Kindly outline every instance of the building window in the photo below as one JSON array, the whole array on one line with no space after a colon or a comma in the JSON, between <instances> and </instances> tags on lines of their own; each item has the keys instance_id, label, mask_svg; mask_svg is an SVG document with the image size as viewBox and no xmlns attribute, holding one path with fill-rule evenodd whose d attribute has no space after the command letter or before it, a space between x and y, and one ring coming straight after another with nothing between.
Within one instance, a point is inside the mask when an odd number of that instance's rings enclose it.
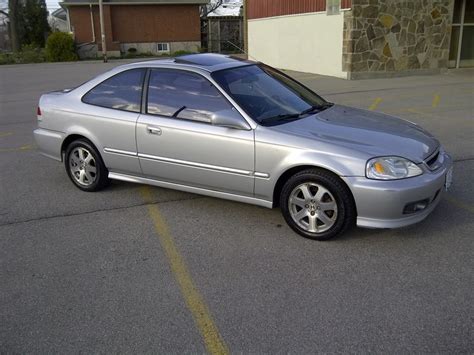
<instances>
[{"instance_id":1,"label":"building window","mask_svg":"<svg viewBox=\"0 0 474 355\"><path fill-rule=\"evenodd\" d=\"M473 67L474 65L474 46L472 45L474 38L474 1L470 0L455 0L454 5L450 47L448 67L454 68Z\"/></svg>"},{"instance_id":2,"label":"building window","mask_svg":"<svg viewBox=\"0 0 474 355\"><path fill-rule=\"evenodd\" d=\"M157 45L157 49L158 53L168 53L170 52L169 47L169 43L158 43Z\"/></svg>"},{"instance_id":3,"label":"building window","mask_svg":"<svg viewBox=\"0 0 474 355\"><path fill-rule=\"evenodd\" d=\"M340 0L327 0L326 3L327 16L328 15L335 15L339 14L340 10Z\"/></svg>"}]
</instances>

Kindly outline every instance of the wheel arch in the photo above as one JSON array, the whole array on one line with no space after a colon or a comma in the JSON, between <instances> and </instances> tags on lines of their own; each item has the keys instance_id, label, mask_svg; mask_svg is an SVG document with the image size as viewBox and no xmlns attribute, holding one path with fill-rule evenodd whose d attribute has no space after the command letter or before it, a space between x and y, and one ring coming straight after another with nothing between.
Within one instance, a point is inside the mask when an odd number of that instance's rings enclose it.
<instances>
[{"instance_id":1,"label":"wheel arch","mask_svg":"<svg viewBox=\"0 0 474 355\"><path fill-rule=\"evenodd\" d=\"M97 146L93 141L84 135L82 134L76 133L72 133L68 135L67 135L63 141L61 145L61 160L64 161L66 151L69 145L73 142L80 139L85 140L95 148L99 154L100 155L101 155L100 151Z\"/></svg>"},{"instance_id":2,"label":"wheel arch","mask_svg":"<svg viewBox=\"0 0 474 355\"><path fill-rule=\"evenodd\" d=\"M315 169L323 171L332 175L338 179L347 189L352 199L353 204L356 209L356 203L352 191L345 181L341 179L340 175L333 171L329 169L315 165L297 165L299 166L294 166L288 169L281 174L278 179L275 185L273 192L273 207L279 207L280 195L282 191L284 185L289 178L302 171L306 170ZM357 209L356 212L357 215Z\"/></svg>"}]
</instances>

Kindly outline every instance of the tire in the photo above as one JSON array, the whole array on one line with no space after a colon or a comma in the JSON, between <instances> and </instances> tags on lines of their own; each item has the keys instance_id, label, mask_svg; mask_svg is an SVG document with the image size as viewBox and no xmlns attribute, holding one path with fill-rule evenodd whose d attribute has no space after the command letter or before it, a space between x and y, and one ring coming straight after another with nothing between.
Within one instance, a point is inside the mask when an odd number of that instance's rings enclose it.
<instances>
[{"instance_id":1,"label":"tire","mask_svg":"<svg viewBox=\"0 0 474 355\"><path fill-rule=\"evenodd\" d=\"M67 174L76 187L84 191L89 192L99 191L108 185L110 181L108 177L108 171L99 153L92 143L84 139L81 139L74 141L67 147L64 161Z\"/></svg>"},{"instance_id":2,"label":"tire","mask_svg":"<svg viewBox=\"0 0 474 355\"><path fill-rule=\"evenodd\" d=\"M347 186L335 175L324 170L316 169L310 169L298 173L291 177L285 184L280 195L280 204L283 215L288 225L297 233L306 238L322 241L330 239L342 234L355 224L356 214L356 210L352 195Z\"/></svg>"}]
</instances>

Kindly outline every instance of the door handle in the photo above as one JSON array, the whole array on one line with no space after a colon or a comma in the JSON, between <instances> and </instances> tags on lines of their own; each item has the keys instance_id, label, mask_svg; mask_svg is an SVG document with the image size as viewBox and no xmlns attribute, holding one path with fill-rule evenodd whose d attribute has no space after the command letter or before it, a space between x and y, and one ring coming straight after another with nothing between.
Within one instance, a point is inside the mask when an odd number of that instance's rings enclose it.
<instances>
[{"instance_id":1,"label":"door handle","mask_svg":"<svg viewBox=\"0 0 474 355\"><path fill-rule=\"evenodd\" d=\"M161 129L157 127L147 126L147 132L150 134L160 135L162 134L162 130Z\"/></svg>"}]
</instances>

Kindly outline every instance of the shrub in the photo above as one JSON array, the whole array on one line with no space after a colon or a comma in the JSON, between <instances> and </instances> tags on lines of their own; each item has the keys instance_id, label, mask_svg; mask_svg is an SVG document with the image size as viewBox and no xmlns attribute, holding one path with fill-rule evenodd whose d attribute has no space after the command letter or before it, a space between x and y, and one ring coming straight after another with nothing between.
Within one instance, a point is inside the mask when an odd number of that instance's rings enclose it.
<instances>
[{"instance_id":1,"label":"shrub","mask_svg":"<svg viewBox=\"0 0 474 355\"><path fill-rule=\"evenodd\" d=\"M53 62L68 61L72 61L77 60L77 56L74 50L74 43L73 39L69 34L62 32L53 32L48 38L46 42L46 56L47 60Z\"/></svg>"},{"instance_id":2,"label":"shrub","mask_svg":"<svg viewBox=\"0 0 474 355\"><path fill-rule=\"evenodd\" d=\"M15 56L11 53L0 53L0 64L2 65L11 64L15 64Z\"/></svg>"},{"instance_id":3,"label":"shrub","mask_svg":"<svg viewBox=\"0 0 474 355\"><path fill-rule=\"evenodd\" d=\"M145 52L137 53L135 52L131 53L129 52L122 55L122 58L130 59L137 58L149 57L153 57L156 55L150 52Z\"/></svg>"},{"instance_id":4,"label":"shrub","mask_svg":"<svg viewBox=\"0 0 474 355\"><path fill-rule=\"evenodd\" d=\"M38 63L43 62L46 60L44 50L36 47L35 45L24 45L21 51L18 56L19 62L24 63Z\"/></svg>"},{"instance_id":5,"label":"shrub","mask_svg":"<svg viewBox=\"0 0 474 355\"><path fill-rule=\"evenodd\" d=\"M4 53L0 54L0 64L17 64L36 63L45 62L45 54L43 49L38 48L34 45L25 45L20 52L14 53Z\"/></svg>"}]
</instances>

